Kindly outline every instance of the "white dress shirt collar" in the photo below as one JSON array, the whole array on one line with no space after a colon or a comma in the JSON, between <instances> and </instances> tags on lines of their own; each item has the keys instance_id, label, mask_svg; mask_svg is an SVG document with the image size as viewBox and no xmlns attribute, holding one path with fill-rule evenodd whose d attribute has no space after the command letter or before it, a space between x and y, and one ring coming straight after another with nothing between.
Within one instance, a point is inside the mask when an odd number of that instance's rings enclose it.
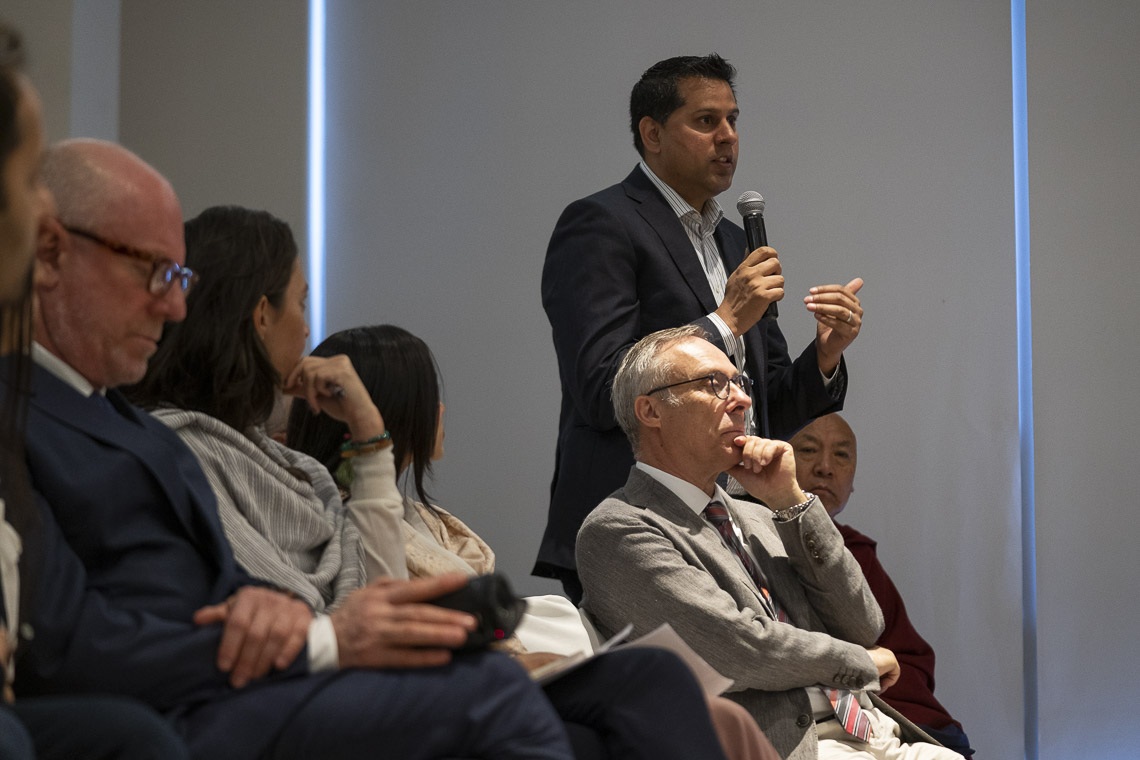
<instances>
[{"instance_id":1,"label":"white dress shirt collar","mask_svg":"<svg viewBox=\"0 0 1140 760\"><path fill-rule=\"evenodd\" d=\"M96 392L105 393L105 389L97 389L77 371L61 359L51 353L37 342L33 342L32 349L32 357L36 364L49 372L84 396L91 396Z\"/></svg>"},{"instance_id":2,"label":"white dress shirt collar","mask_svg":"<svg viewBox=\"0 0 1140 760\"><path fill-rule=\"evenodd\" d=\"M645 162L641 161L639 165L641 169L660 192L679 219L694 218L710 232L714 230L723 217L723 209L715 198L710 198L702 210L697 210L651 170Z\"/></svg>"},{"instance_id":3,"label":"white dress shirt collar","mask_svg":"<svg viewBox=\"0 0 1140 760\"><path fill-rule=\"evenodd\" d=\"M676 496L697 515L701 516L710 501L716 501L727 507L729 503L729 496L718 484L714 484L714 490L711 497L698 487L684 480L646 463L638 461L635 466L660 483Z\"/></svg>"}]
</instances>

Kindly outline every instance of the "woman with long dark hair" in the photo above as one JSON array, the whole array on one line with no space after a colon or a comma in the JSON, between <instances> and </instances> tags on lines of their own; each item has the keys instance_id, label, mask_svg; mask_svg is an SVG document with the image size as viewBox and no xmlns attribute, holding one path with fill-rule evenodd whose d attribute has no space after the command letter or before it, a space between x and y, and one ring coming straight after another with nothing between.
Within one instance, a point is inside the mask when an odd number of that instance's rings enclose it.
<instances>
[{"instance_id":1,"label":"woman with long dark hair","mask_svg":"<svg viewBox=\"0 0 1140 760\"><path fill-rule=\"evenodd\" d=\"M460 520L431 502L425 486L434 462L442 458L444 442L443 412L438 367L425 342L398 326L382 325L345 330L328 337L310 355L322 357L344 355L353 363L372 398L380 406L391 436L397 470L417 497L404 500L403 532L409 577L429 577L449 570L481 575L494 570L494 554L490 547ZM351 469L340 456L340 444L347 431L342 423L323 415L312 415L303 404L294 404L290 412L286 443L323 463L338 478L341 489L352 491Z\"/></svg>"},{"instance_id":2,"label":"woman with long dark hair","mask_svg":"<svg viewBox=\"0 0 1140 760\"><path fill-rule=\"evenodd\" d=\"M168 326L143 380L126 394L175 430L197 455L217 497L222 524L239 564L249 572L297 595L318 612L332 611L352 592L374 576L406 577L401 554L394 554L402 510L385 423L347 358L303 357L308 331L305 315L307 288L289 225L266 212L227 206L209 208L185 224L186 263L201 276L188 298L186 319ZM280 391L298 396L311 412L318 411L345 424L346 438L339 443L352 456L360 479L351 499L343 502L332 478L318 463L274 441L263 429ZM361 527L373 536L366 555L359 537Z\"/></svg>"}]
</instances>

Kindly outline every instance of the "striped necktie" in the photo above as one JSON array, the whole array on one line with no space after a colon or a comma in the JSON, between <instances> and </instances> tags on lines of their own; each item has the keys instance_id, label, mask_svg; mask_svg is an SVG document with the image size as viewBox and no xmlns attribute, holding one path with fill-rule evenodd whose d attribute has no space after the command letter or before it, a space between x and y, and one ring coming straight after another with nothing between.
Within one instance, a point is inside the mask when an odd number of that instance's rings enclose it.
<instances>
[{"instance_id":1,"label":"striped necktie","mask_svg":"<svg viewBox=\"0 0 1140 760\"><path fill-rule=\"evenodd\" d=\"M726 508L718 502L712 500L704 511L704 517L718 532L723 542L739 559L759 590L761 598L773 618L782 623L789 623L789 617L769 591L762 573L745 549L735 531L729 514ZM870 734L870 719L860 706L854 693L848 690L833 688L829 688L825 691L838 720L846 732L865 742Z\"/></svg>"},{"instance_id":2,"label":"striped necktie","mask_svg":"<svg viewBox=\"0 0 1140 760\"><path fill-rule=\"evenodd\" d=\"M716 501L711 501L704 511L704 517L718 532L725 546L733 552L743 565L759 591L761 599L771 616L779 622L788 622L788 616L778 604L767 588L767 583L761 571L743 546L733 527L732 522L726 507Z\"/></svg>"},{"instance_id":3,"label":"striped necktie","mask_svg":"<svg viewBox=\"0 0 1140 760\"><path fill-rule=\"evenodd\" d=\"M837 719L847 733L863 741L867 741L870 734L870 724L869 717L859 704L855 694L848 690L833 688L827 688L826 692Z\"/></svg>"}]
</instances>

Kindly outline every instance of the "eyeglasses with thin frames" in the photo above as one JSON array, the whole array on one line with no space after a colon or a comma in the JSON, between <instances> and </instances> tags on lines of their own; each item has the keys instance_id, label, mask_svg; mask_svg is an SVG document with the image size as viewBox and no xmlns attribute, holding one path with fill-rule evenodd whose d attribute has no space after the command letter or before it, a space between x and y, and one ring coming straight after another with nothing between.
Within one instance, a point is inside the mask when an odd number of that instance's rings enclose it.
<instances>
[{"instance_id":1,"label":"eyeglasses with thin frames","mask_svg":"<svg viewBox=\"0 0 1140 760\"><path fill-rule=\"evenodd\" d=\"M723 400L727 400L729 396L729 384L737 385L746 395L751 395L752 383L751 379L744 375L739 373L731 377L720 371L715 371L708 374L657 387L648 391L643 395L649 395L683 385L696 382L705 381L709 383L714 395Z\"/></svg>"},{"instance_id":2,"label":"eyeglasses with thin frames","mask_svg":"<svg viewBox=\"0 0 1140 760\"><path fill-rule=\"evenodd\" d=\"M166 294L176 281L183 294L187 294L200 277L189 268L181 265L167 258L126 245L112 242L96 234L80 228L64 225L64 229L69 233L89 240L107 249L113 253L151 264L151 271L148 281L149 293L158 296Z\"/></svg>"}]
</instances>

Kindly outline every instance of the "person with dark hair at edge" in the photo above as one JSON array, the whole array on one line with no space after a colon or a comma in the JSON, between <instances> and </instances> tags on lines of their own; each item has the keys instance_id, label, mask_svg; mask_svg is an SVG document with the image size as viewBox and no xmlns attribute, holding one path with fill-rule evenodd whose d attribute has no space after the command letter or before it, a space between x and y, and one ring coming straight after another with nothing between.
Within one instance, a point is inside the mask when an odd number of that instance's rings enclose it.
<instances>
[{"instance_id":1,"label":"person with dark hair at edge","mask_svg":"<svg viewBox=\"0 0 1140 760\"><path fill-rule=\"evenodd\" d=\"M0 355L5 363L0 379L0 681L0 758L7 760L179 760L189 753L171 726L154 711L134 700L119 697L63 694L44 697L16 697L22 685L17 676L16 657L35 634L32 613L43 597L51 597L56 589L38 582L43 575L35 498L29 484L24 454L24 432L30 367L31 275L36 233L41 218L52 213L55 204L39 173L45 142L39 97L29 80L19 71L23 57L22 41L15 29L0 22L0 287Z\"/></svg>"}]
</instances>

